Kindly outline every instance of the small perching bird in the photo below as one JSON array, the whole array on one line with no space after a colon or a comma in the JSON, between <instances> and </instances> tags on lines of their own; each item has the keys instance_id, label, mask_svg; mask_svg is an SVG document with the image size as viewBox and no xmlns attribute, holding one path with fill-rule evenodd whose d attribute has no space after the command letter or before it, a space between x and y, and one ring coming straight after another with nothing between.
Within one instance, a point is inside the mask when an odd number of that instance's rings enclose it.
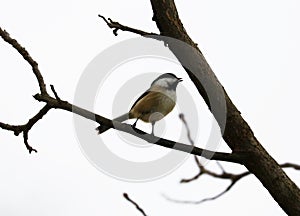
<instances>
[{"instance_id":1,"label":"small perching bird","mask_svg":"<svg viewBox=\"0 0 300 216\"><path fill-rule=\"evenodd\" d=\"M132 106L129 112L114 119L114 121L122 122L128 119L132 119L137 118L132 128L136 128L136 124L139 119L145 122L148 122L152 124L152 136L154 133L154 127L155 123L165 117L169 113L171 112L176 104L176 90L178 83L182 81L182 79L177 77L171 73L166 73L161 75L153 81L149 89L142 94L135 102ZM100 135L102 133L111 128L100 124L96 129Z\"/></svg>"}]
</instances>

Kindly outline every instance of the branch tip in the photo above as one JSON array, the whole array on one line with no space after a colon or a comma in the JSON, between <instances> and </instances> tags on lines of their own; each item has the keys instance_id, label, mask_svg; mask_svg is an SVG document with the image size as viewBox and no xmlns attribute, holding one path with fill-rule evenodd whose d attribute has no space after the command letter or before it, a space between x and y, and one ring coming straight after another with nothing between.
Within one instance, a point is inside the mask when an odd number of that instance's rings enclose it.
<instances>
[{"instance_id":1,"label":"branch tip","mask_svg":"<svg viewBox=\"0 0 300 216\"><path fill-rule=\"evenodd\" d=\"M99 14L98 13L98 17L102 18L107 25L109 25L109 23L105 17Z\"/></svg>"},{"instance_id":2,"label":"branch tip","mask_svg":"<svg viewBox=\"0 0 300 216\"><path fill-rule=\"evenodd\" d=\"M37 150L32 147L28 142L28 131L26 130L27 131L23 131L23 133L24 143L26 147L29 152L30 155L32 152L38 153L37 152Z\"/></svg>"},{"instance_id":3,"label":"branch tip","mask_svg":"<svg viewBox=\"0 0 300 216\"><path fill-rule=\"evenodd\" d=\"M51 84L50 86L51 90L53 93L56 99L60 102L61 102L61 100L56 91L54 87L55 86Z\"/></svg>"},{"instance_id":4,"label":"branch tip","mask_svg":"<svg viewBox=\"0 0 300 216\"><path fill-rule=\"evenodd\" d=\"M135 206L140 213L144 216L146 216L146 214L142 208L134 201L131 199L127 193L123 193L123 197Z\"/></svg>"},{"instance_id":5,"label":"branch tip","mask_svg":"<svg viewBox=\"0 0 300 216\"><path fill-rule=\"evenodd\" d=\"M0 35L4 41L11 45L28 63L32 68L32 70L38 82L41 94L47 94L46 85L45 85L43 77L38 67L38 63L32 58L27 50L19 44L17 40L12 38L8 32L0 27Z\"/></svg>"},{"instance_id":6,"label":"branch tip","mask_svg":"<svg viewBox=\"0 0 300 216\"><path fill-rule=\"evenodd\" d=\"M114 21L110 18L107 18L107 19L103 16L99 14L98 13L98 17L102 18L105 23L106 23L109 28L113 29L113 33L116 37L118 34L118 30L125 31L137 34L142 36L157 35L156 33L151 33L147 32L137 29L127 26L123 25L118 22Z\"/></svg>"}]
</instances>

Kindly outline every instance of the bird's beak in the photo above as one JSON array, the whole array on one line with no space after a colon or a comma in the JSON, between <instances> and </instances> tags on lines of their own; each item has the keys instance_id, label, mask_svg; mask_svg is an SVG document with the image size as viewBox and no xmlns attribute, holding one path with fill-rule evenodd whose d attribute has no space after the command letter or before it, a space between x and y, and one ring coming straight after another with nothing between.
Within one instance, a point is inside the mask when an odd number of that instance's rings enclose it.
<instances>
[{"instance_id":1,"label":"bird's beak","mask_svg":"<svg viewBox=\"0 0 300 216\"><path fill-rule=\"evenodd\" d=\"M182 82L184 80L182 78L178 78L178 82Z\"/></svg>"}]
</instances>

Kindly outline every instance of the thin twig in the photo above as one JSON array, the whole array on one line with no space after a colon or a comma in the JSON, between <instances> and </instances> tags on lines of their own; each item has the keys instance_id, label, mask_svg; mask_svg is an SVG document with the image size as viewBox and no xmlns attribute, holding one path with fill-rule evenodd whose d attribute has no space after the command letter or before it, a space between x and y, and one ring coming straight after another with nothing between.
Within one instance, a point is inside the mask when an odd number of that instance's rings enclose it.
<instances>
[{"instance_id":1,"label":"thin twig","mask_svg":"<svg viewBox=\"0 0 300 216\"><path fill-rule=\"evenodd\" d=\"M162 195L168 200L176 203L191 204L199 204L208 201L214 200L220 197L226 193L242 178L251 174L248 170L242 173L238 174L229 173L225 171L221 164L217 161L217 165L218 165L222 172L221 174L216 173L205 168L200 162L196 155L194 155L194 158L197 165L199 169L198 173L193 177L187 179L183 179L179 182L182 183L188 183L196 180L201 176L205 174L209 176L216 177L214 178L227 179L231 181L231 182L223 191L214 196L196 201L180 200L172 198L164 194ZM180 114L179 117L182 121L186 129L188 139L192 146L194 146L194 142L191 136L190 130L188 124L185 119L183 114ZM297 170L300 170L300 166L296 164L288 163L284 163L286 164L279 165L283 168L293 168Z\"/></svg>"},{"instance_id":2,"label":"thin twig","mask_svg":"<svg viewBox=\"0 0 300 216\"><path fill-rule=\"evenodd\" d=\"M55 86L51 84L50 86L53 93L55 97L58 101L62 101L61 100L56 91L54 87Z\"/></svg>"},{"instance_id":3,"label":"thin twig","mask_svg":"<svg viewBox=\"0 0 300 216\"><path fill-rule=\"evenodd\" d=\"M37 153L37 150L31 147L28 142L28 132L30 131L23 131L23 133L24 143L26 147L30 154L32 153L30 152L34 152Z\"/></svg>"},{"instance_id":4,"label":"thin twig","mask_svg":"<svg viewBox=\"0 0 300 216\"><path fill-rule=\"evenodd\" d=\"M225 171L222 165L217 161L216 162L218 166L224 174Z\"/></svg>"},{"instance_id":5,"label":"thin twig","mask_svg":"<svg viewBox=\"0 0 300 216\"><path fill-rule=\"evenodd\" d=\"M296 170L300 170L300 165L299 165L292 163L285 163L281 165L279 165L283 168L294 168Z\"/></svg>"},{"instance_id":6,"label":"thin twig","mask_svg":"<svg viewBox=\"0 0 300 216\"><path fill-rule=\"evenodd\" d=\"M5 41L16 49L19 53L31 66L34 74L35 75L39 85L41 94L47 94L46 87L43 77L38 67L38 63L31 57L27 50L18 43L18 41L12 38L11 37L8 32L4 30L0 27L0 34L4 41Z\"/></svg>"},{"instance_id":7,"label":"thin twig","mask_svg":"<svg viewBox=\"0 0 300 216\"><path fill-rule=\"evenodd\" d=\"M151 33L143 31L138 29L132 28L128 26L123 25L117 22L116 22L109 18L107 19L103 16L99 14L98 16L103 19L106 24L107 24L109 28L113 29L113 32L116 37L118 34L117 32L118 30L130 32L143 36L158 35L155 33Z\"/></svg>"},{"instance_id":8,"label":"thin twig","mask_svg":"<svg viewBox=\"0 0 300 216\"><path fill-rule=\"evenodd\" d=\"M226 193L240 180L244 177L245 177L251 174L248 170L242 173L238 174L234 174L226 172L222 166L222 173L220 174L215 173L206 169L202 166L200 169L199 173L193 177L189 179L183 179L182 178L181 183L187 183L195 180L199 178L202 174L206 174L213 177L223 179L227 179L231 181L231 182L225 189L225 190L214 196L196 201L182 200L171 198L165 195L162 195L168 200L176 203L189 204L199 204L207 201L211 201L216 199L220 197ZM285 168L293 168L297 170L300 170L300 166L296 164L290 163L285 163L280 165L280 167Z\"/></svg>"},{"instance_id":9,"label":"thin twig","mask_svg":"<svg viewBox=\"0 0 300 216\"><path fill-rule=\"evenodd\" d=\"M183 123L186 129L187 133L187 137L192 146L194 146L194 141L191 137L191 133L188 125L186 121L183 113L181 113L180 115L179 113L179 117Z\"/></svg>"},{"instance_id":10,"label":"thin twig","mask_svg":"<svg viewBox=\"0 0 300 216\"><path fill-rule=\"evenodd\" d=\"M146 216L146 214L142 208L134 201L130 198L129 197L127 193L123 193L124 198L134 205L141 213L142 215Z\"/></svg>"},{"instance_id":11,"label":"thin twig","mask_svg":"<svg viewBox=\"0 0 300 216\"><path fill-rule=\"evenodd\" d=\"M37 150L31 147L28 142L28 135L29 131L33 126L36 123L43 118L43 116L47 114L47 113L51 108L50 106L46 105L39 111L39 112L30 119L29 119L27 123L22 125L13 125L7 124L0 122L0 128L4 129L5 130L13 131L15 136L17 136L21 133L23 133L24 143L29 153L33 152L37 152Z\"/></svg>"},{"instance_id":12,"label":"thin twig","mask_svg":"<svg viewBox=\"0 0 300 216\"><path fill-rule=\"evenodd\" d=\"M226 193L233 187L236 182L245 176L249 174L250 174L250 172L246 172L238 175L230 174L232 173L227 173L218 161L217 162L218 165L222 171L222 174L218 174L207 169L202 165L197 157L198 156L194 156L195 161L199 169L199 172L194 177L187 179L183 179L179 182L182 183L189 183L189 182L197 180L201 175L205 174L218 178L226 179L230 179L231 183L225 190L218 194L214 196L209 198L205 198L199 201L193 201L179 200L173 199L165 195L163 196L168 200L173 202L180 203L199 204L204 202L214 200L218 198ZM194 146L194 142L192 138L191 137L190 130L188 124L185 119L183 114L180 114L179 116L186 128L187 132L187 136L189 140L190 144Z\"/></svg>"}]
</instances>

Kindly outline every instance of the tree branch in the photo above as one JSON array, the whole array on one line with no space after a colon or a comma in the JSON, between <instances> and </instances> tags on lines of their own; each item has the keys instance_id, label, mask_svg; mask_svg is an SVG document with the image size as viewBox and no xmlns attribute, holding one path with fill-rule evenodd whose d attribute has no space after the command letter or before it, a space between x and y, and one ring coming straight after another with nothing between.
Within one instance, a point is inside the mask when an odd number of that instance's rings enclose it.
<instances>
[{"instance_id":1,"label":"tree branch","mask_svg":"<svg viewBox=\"0 0 300 216\"><path fill-rule=\"evenodd\" d=\"M54 85L50 85L50 87L57 101L61 101L61 100L56 91L54 87Z\"/></svg>"},{"instance_id":2,"label":"tree branch","mask_svg":"<svg viewBox=\"0 0 300 216\"><path fill-rule=\"evenodd\" d=\"M21 133L23 133L24 144L29 152L30 154L32 151L37 152L37 150L31 147L28 142L28 135L29 131L33 126L36 123L41 119L43 118L43 116L47 114L47 113L51 108L50 106L46 104L37 114L30 119L29 120L26 124L22 125L13 125L7 124L0 122L0 128L4 129L5 130L13 131L15 136L17 136Z\"/></svg>"},{"instance_id":3,"label":"tree branch","mask_svg":"<svg viewBox=\"0 0 300 216\"><path fill-rule=\"evenodd\" d=\"M190 65L194 71L190 71L185 68L187 73L195 85L200 95L201 95L217 121L223 134L224 140L233 152L244 152L245 156L242 160L243 165L260 180L263 185L269 192L274 199L288 215L300 215L300 190L296 184L290 179L279 165L267 152L256 138L250 127L241 115L241 113L233 103L220 82L214 73L196 44L190 37L186 31L180 19L174 0L150 0L153 11L153 19L156 23L161 35L177 39L182 41L195 48L194 50L184 50L178 49L177 43L172 43L168 44L168 48L172 51L182 65ZM226 120L226 125L223 124L223 116L218 109L211 109L214 107L223 107L225 104L227 113ZM219 99L224 96L225 102ZM210 97L208 97L207 89L209 89Z\"/></svg>"},{"instance_id":4,"label":"tree branch","mask_svg":"<svg viewBox=\"0 0 300 216\"><path fill-rule=\"evenodd\" d=\"M238 181L244 177L250 175L248 174L252 174L248 171L238 174L229 173L225 171L225 170L217 160L217 165L218 165L222 172L221 174L211 171L205 168L201 163L196 155L194 155L194 159L199 169L199 172L194 177L186 179L182 179L179 183L188 183L196 180L201 176L205 174L209 176L221 179L226 179L231 181L231 182L227 187L225 190L214 196L207 198L202 199L198 201L192 201L180 200L171 198L164 194L163 196L168 200L176 203L191 204L199 204L207 201L211 201L216 199L220 197L229 191ZM184 125L186 129L187 137L191 145L194 146L194 140L192 139L190 130L187 122L185 119L184 114L180 114L179 117ZM283 168L293 168L297 170L300 170L300 166L296 164L288 163L284 163L286 164L279 165Z\"/></svg>"},{"instance_id":5,"label":"tree branch","mask_svg":"<svg viewBox=\"0 0 300 216\"><path fill-rule=\"evenodd\" d=\"M97 114L72 104L66 101L60 100L60 101L48 95L37 94L33 97L38 101L47 103L51 108L60 109L72 112L103 125L131 134L144 140L150 143L177 150L184 152L190 153L196 155L212 160L217 160L238 163L240 163L243 154L234 153L230 153L216 152L200 148L177 142L154 136L143 131L138 129L133 130L131 125L111 120Z\"/></svg>"},{"instance_id":6,"label":"tree branch","mask_svg":"<svg viewBox=\"0 0 300 216\"><path fill-rule=\"evenodd\" d=\"M153 19L156 23L161 35L172 37L183 41L196 48L197 52L193 53L186 53L185 59L193 61L196 66L197 76L186 70L210 109L211 105L201 81L212 88L215 95L217 106L219 102L217 99L220 92L225 94L227 113L226 128L220 128L225 130L223 137L234 153L217 153L184 144L162 139L156 140L158 138L139 130L134 135L150 142L154 140L156 144L166 147L206 157L212 153L215 153L211 159L216 160L220 160L244 164L262 183L268 190L273 197L288 215L299 215L300 211L299 205L297 205L300 201L300 190L289 178L282 170L273 158L268 154L255 137L253 132L231 100L209 66L196 44L191 39L188 35L181 22L175 4L173 0L167 0L163 1L157 0L151 0L151 2L154 14ZM25 129L21 127L2 123L0 125L1 128L13 131L16 135L23 131L24 142L29 152L34 151L28 143L28 130L52 108L57 108L69 111L90 119L95 116L97 122L116 129L129 133L132 131L130 125L115 122L78 107L74 106L66 101L60 100L54 92L56 98L50 97L46 90L46 86L37 64L25 49L16 40L12 39L6 31L0 28L0 34L4 41L5 41L14 47L31 66L38 82L41 94L37 94L35 98L40 101L46 102L45 106L37 115L37 120L34 116L27 124ZM127 31L144 36L147 35L155 35L155 33L149 33L120 24L109 19L108 22L103 16L99 15L113 31L116 36L118 30ZM219 123L220 116L212 110L212 112ZM176 50L169 44L171 51L178 57ZM184 60L178 58L180 62ZM298 169L295 165L293 168ZM292 164L285 164L287 166Z\"/></svg>"},{"instance_id":7,"label":"tree branch","mask_svg":"<svg viewBox=\"0 0 300 216\"><path fill-rule=\"evenodd\" d=\"M194 155L194 159L199 169L199 173L193 177L188 179L183 179L179 182L182 183L188 183L192 181L197 180L201 175L206 174L213 177L225 179L231 179L232 183L222 192L217 195L210 198L206 198L199 201L185 201L173 199L165 195L163 195L167 200L178 203L186 203L199 204L203 202L216 199L224 194L231 189L236 182L240 179L246 175L250 174L250 172L243 173L238 175L231 174L226 172L225 171L221 165L217 162L222 171L222 174L218 174L209 170L208 170L202 165L197 156ZM183 114L180 114L179 116L185 127L187 132L187 137L191 145L194 146L194 141L191 137L190 129L189 128L188 123L187 123Z\"/></svg>"},{"instance_id":8,"label":"tree branch","mask_svg":"<svg viewBox=\"0 0 300 216\"><path fill-rule=\"evenodd\" d=\"M26 60L31 64L33 64L33 69L38 81L41 88L41 94L37 94L33 97L37 100L41 102L45 102L47 104L31 119L30 119L26 125L17 126L1 123L0 122L0 127L3 129L14 131L15 135L17 135L21 132L23 132L24 142L26 146L30 153L36 150L31 147L28 143L28 133L32 126L46 114L52 108L65 110L71 112L73 112L86 118L95 121L100 124L131 134L144 140L150 143L156 144L164 147L173 149L189 153L207 158L207 159L224 161L238 163L240 163L243 154L231 153L215 152L173 141L154 136L138 129L133 132L131 125L126 124L110 120L104 117L74 105L66 101L61 100L55 90L53 85L51 85L51 89L55 96L55 98L51 97L46 91L45 85L41 74L37 67L37 63L32 59L27 51L14 39L12 39L8 33L0 28L3 39L12 45L16 49L19 51L24 58Z\"/></svg>"},{"instance_id":9,"label":"tree branch","mask_svg":"<svg viewBox=\"0 0 300 216\"><path fill-rule=\"evenodd\" d=\"M221 179L230 180L231 182L223 191L216 195L211 197L202 199L197 201L183 200L175 199L168 197L170 196L162 195L168 200L176 203L189 204L200 204L207 201L211 201L216 199L227 193L238 181L247 176L251 174L248 170L242 173L238 174L229 173L224 170L222 166L218 163L223 173L219 174L214 172L207 169L202 165L200 163L199 167L199 171L198 174L191 178L187 179L183 179L179 182L182 183L188 183L196 180L201 176L205 174L209 176L210 176ZM300 170L300 166L296 164L290 163L286 163L279 165L283 168L293 168L296 170Z\"/></svg>"},{"instance_id":10,"label":"tree branch","mask_svg":"<svg viewBox=\"0 0 300 216\"><path fill-rule=\"evenodd\" d=\"M11 38L8 32L7 32L0 27L0 34L4 41L5 41L16 49L19 53L30 65L34 74L35 75L38 82L41 94L47 94L46 86L44 82L43 76L42 76L38 67L38 63L30 56L26 49L19 44L17 40Z\"/></svg>"},{"instance_id":11,"label":"tree branch","mask_svg":"<svg viewBox=\"0 0 300 216\"><path fill-rule=\"evenodd\" d=\"M123 193L124 198L134 205L138 210L140 212L141 212L142 215L146 216L146 214L142 208L134 201L130 198L129 197L127 193Z\"/></svg>"},{"instance_id":12,"label":"tree branch","mask_svg":"<svg viewBox=\"0 0 300 216\"><path fill-rule=\"evenodd\" d=\"M107 19L103 16L99 14L98 16L101 18L102 18L109 28L113 29L113 32L115 36L119 35L117 33L118 30L130 32L143 36L158 35L155 33L151 33L143 31L138 29L132 28L128 26L123 25L117 22L116 22L109 18Z\"/></svg>"}]
</instances>

